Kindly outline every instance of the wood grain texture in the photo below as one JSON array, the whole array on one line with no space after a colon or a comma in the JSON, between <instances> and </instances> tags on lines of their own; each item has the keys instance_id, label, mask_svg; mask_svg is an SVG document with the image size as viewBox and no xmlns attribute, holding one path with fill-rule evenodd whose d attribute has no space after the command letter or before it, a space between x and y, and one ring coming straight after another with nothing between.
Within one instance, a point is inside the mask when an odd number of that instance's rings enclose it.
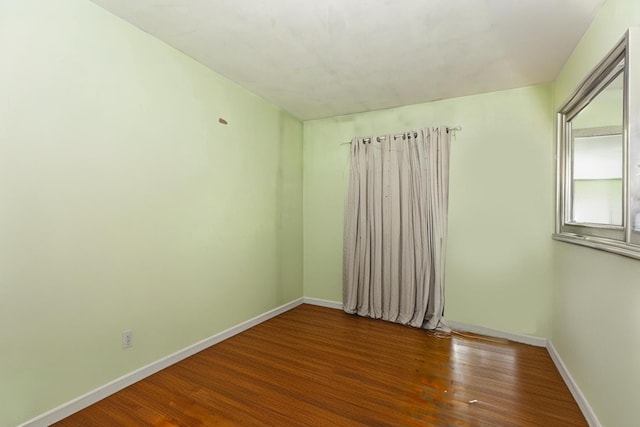
<instances>
[{"instance_id":1,"label":"wood grain texture","mask_svg":"<svg viewBox=\"0 0 640 427\"><path fill-rule=\"evenodd\" d=\"M308 305L302 305L197 354L127 388L59 422L57 426L389 426L587 426L585 420L545 349L511 342L470 336L438 337L426 331L381 321L349 315L338 310Z\"/></svg>"}]
</instances>

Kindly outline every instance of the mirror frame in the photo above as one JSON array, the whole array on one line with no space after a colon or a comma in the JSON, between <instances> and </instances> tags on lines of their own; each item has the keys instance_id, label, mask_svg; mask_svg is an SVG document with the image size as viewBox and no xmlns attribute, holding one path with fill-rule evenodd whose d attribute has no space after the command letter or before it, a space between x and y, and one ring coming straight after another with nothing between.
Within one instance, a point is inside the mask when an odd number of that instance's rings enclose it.
<instances>
[{"instance_id":1,"label":"mirror frame","mask_svg":"<svg viewBox=\"0 0 640 427\"><path fill-rule=\"evenodd\" d=\"M633 230L632 214L640 213L640 28L630 28L612 50L601 60L558 111L557 115L556 154L556 225L553 237L556 240L590 247L640 259L640 229ZM622 226L571 222L571 179L572 153L570 121L581 111L613 80L612 73L624 59L623 112L623 124L622 131L623 143Z\"/></svg>"}]
</instances>

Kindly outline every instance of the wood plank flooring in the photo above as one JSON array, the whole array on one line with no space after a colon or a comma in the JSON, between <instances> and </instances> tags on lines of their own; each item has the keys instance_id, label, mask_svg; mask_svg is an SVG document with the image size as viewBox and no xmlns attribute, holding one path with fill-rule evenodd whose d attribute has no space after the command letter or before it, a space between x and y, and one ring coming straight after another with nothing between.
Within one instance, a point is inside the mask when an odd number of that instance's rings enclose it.
<instances>
[{"instance_id":1,"label":"wood plank flooring","mask_svg":"<svg viewBox=\"0 0 640 427\"><path fill-rule=\"evenodd\" d=\"M443 339L423 330L345 314L341 311L308 305L302 305L195 355L125 389L60 422L56 426L409 426L587 426L586 422L545 349L504 341L454 335Z\"/></svg>"}]
</instances>

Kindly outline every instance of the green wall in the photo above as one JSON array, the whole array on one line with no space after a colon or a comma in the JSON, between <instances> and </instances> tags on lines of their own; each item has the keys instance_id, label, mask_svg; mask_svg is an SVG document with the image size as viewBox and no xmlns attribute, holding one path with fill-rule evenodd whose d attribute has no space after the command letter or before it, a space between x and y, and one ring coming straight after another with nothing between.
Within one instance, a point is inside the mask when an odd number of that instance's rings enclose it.
<instances>
[{"instance_id":1,"label":"green wall","mask_svg":"<svg viewBox=\"0 0 640 427\"><path fill-rule=\"evenodd\" d=\"M18 424L222 330L302 296L302 122L86 0L23 0L0 2L0 306L0 427ZM128 327L134 330L134 348L120 349L120 332ZM220 116L229 121L227 127L217 122Z\"/></svg>"},{"instance_id":2,"label":"green wall","mask_svg":"<svg viewBox=\"0 0 640 427\"><path fill-rule=\"evenodd\" d=\"M525 334L544 336L550 335L552 281L551 234L553 227L553 177L554 169L552 147L554 123L550 85L542 85L379 111L304 122L304 296L338 301L342 300L342 247L343 213L348 177L349 144L341 144L356 136L367 136L418 128L431 125L462 125L463 129L452 142L450 189L449 238L447 256L445 318L452 320Z\"/></svg>"},{"instance_id":3,"label":"green wall","mask_svg":"<svg viewBox=\"0 0 640 427\"><path fill-rule=\"evenodd\" d=\"M554 295L552 340L568 369L604 426L628 427L640 425L640 414L636 407L640 397L640 307L640 261L566 243L554 242ZM621 38L628 27L640 25L640 3L636 0L607 0L554 83L553 91L555 107L559 107L600 60Z\"/></svg>"},{"instance_id":4,"label":"green wall","mask_svg":"<svg viewBox=\"0 0 640 427\"><path fill-rule=\"evenodd\" d=\"M340 301L342 276L342 218L348 175L349 139L440 124L463 126L452 145L446 319L551 338L568 368L605 426L631 426L640 423L634 404L640 399L640 342L639 261L552 240L554 171L553 153L554 111L630 25L640 23L640 4L634 0L607 0L555 83L302 123L293 117L85 0L0 2L0 220L0 427L18 424L164 356L300 296ZM120 331L134 328L134 348L120 350ZM217 122L220 116L230 122L226 127Z\"/></svg>"}]
</instances>

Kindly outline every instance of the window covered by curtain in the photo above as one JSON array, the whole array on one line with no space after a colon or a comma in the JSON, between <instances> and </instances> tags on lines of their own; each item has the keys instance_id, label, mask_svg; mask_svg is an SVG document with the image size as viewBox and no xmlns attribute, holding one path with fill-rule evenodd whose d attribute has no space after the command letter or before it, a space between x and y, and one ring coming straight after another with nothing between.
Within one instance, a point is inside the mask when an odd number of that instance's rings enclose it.
<instances>
[{"instance_id":1,"label":"window covered by curtain","mask_svg":"<svg viewBox=\"0 0 640 427\"><path fill-rule=\"evenodd\" d=\"M447 224L450 135L446 127L432 127L397 135L388 135L376 138L354 138L351 145L351 169L345 216L343 259L343 304L345 312L431 329L437 328L442 318L444 306L444 277Z\"/></svg>"}]
</instances>

